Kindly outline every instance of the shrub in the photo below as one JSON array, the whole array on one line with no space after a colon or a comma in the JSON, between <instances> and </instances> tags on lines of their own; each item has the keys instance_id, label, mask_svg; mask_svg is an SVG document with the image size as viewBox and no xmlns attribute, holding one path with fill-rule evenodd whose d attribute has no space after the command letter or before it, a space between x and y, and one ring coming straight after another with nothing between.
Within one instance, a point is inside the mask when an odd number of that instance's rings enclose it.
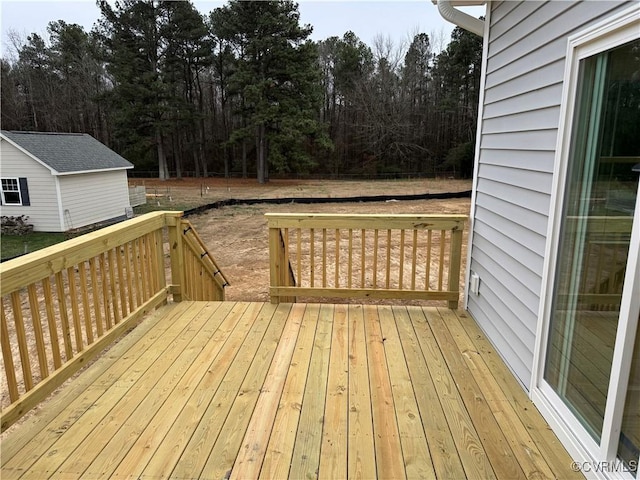
<instances>
[{"instance_id":1,"label":"shrub","mask_svg":"<svg viewBox=\"0 0 640 480\"><path fill-rule=\"evenodd\" d=\"M33 225L28 223L28 216L20 215L22 216L1 216L1 233L8 235L24 235L33 232Z\"/></svg>"}]
</instances>

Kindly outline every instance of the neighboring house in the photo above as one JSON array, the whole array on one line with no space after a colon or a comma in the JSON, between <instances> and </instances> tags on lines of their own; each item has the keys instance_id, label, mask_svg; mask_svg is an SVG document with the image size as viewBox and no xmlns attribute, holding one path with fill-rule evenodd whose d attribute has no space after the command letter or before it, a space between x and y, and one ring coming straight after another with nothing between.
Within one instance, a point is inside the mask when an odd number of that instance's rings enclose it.
<instances>
[{"instance_id":1,"label":"neighboring house","mask_svg":"<svg viewBox=\"0 0 640 480\"><path fill-rule=\"evenodd\" d=\"M484 37L484 46L471 225L466 306L576 461L587 477L637 479L640 448L640 344L638 330L640 306L640 211L638 189L640 169L640 3L617 1L514 1L460 2L439 0L439 9L444 18ZM485 21L466 16L454 6L487 3Z\"/></svg>"},{"instance_id":2,"label":"neighboring house","mask_svg":"<svg viewBox=\"0 0 640 480\"><path fill-rule=\"evenodd\" d=\"M98 223L109 222L125 218L130 205L128 192L127 169L133 168L132 164L88 134L25 132L4 131L0 131L1 158L0 170L1 182L1 210L3 216L15 216L26 215L36 231L61 232Z\"/></svg>"}]
</instances>

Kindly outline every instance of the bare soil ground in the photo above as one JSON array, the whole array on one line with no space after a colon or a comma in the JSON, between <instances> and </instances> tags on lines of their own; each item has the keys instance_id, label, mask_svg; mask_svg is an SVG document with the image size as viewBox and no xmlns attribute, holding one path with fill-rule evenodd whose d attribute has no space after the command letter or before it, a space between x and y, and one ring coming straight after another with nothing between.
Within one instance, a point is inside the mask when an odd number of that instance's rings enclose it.
<instances>
[{"instance_id":1,"label":"bare soil ground","mask_svg":"<svg viewBox=\"0 0 640 480\"><path fill-rule=\"evenodd\" d=\"M460 199L316 204L255 205L238 205L209 210L203 214L191 215L189 219L206 244L231 284L226 290L226 298L230 300L253 301L267 301L269 278L268 233L265 212L311 213L366 213L469 214L470 198ZM156 189L164 195L170 195L172 202L204 204L227 198L342 197L380 195L399 195L466 191L471 189L471 181L430 179L385 181L307 181L277 180L264 185L257 185L254 180L230 180L227 185L224 180L210 181L208 190L200 197L201 186L196 179L163 183L157 180L144 180L148 194ZM466 231L465 233L462 258L466 261ZM168 201L168 197L162 197L161 202Z\"/></svg>"},{"instance_id":2,"label":"bare soil ground","mask_svg":"<svg viewBox=\"0 0 640 480\"><path fill-rule=\"evenodd\" d=\"M366 196L396 194L400 195L465 191L471 189L471 180L443 179L422 179L371 181L294 180L282 179L272 180L265 184L258 184L255 179L186 178L181 180L174 179L163 181L156 179L130 179L129 186L145 186L149 203L170 208L190 208L226 199L309 197L335 197Z\"/></svg>"}]
</instances>

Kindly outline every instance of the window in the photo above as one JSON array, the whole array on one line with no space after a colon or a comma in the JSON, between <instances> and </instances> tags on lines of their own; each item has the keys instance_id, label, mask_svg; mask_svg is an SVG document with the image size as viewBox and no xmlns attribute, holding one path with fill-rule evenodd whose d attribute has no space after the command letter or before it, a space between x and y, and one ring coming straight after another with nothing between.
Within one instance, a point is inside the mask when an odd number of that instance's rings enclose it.
<instances>
[{"instance_id":1,"label":"window","mask_svg":"<svg viewBox=\"0 0 640 480\"><path fill-rule=\"evenodd\" d=\"M1 178L1 200L3 205L14 205L29 206L30 204L27 182L27 178Z\"/></svg>"}]
</instances>

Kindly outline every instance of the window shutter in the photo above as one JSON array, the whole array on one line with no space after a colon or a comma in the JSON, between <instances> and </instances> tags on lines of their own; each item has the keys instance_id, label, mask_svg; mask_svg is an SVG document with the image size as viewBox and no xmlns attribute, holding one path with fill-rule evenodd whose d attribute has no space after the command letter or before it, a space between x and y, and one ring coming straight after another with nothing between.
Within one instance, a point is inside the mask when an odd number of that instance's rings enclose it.
<instances>
[{"instance_id":1,"label":"window shutter","mask_svg":"<svg viewBox=\"0 0 640 480\"><path fill-rule=\"evenodd\" d=\"M19 178L19 183L21 195L22 203L23 206L30 206L30 200L27 181L27 178L23 177Z\"/></svg>"}]
</instances>

